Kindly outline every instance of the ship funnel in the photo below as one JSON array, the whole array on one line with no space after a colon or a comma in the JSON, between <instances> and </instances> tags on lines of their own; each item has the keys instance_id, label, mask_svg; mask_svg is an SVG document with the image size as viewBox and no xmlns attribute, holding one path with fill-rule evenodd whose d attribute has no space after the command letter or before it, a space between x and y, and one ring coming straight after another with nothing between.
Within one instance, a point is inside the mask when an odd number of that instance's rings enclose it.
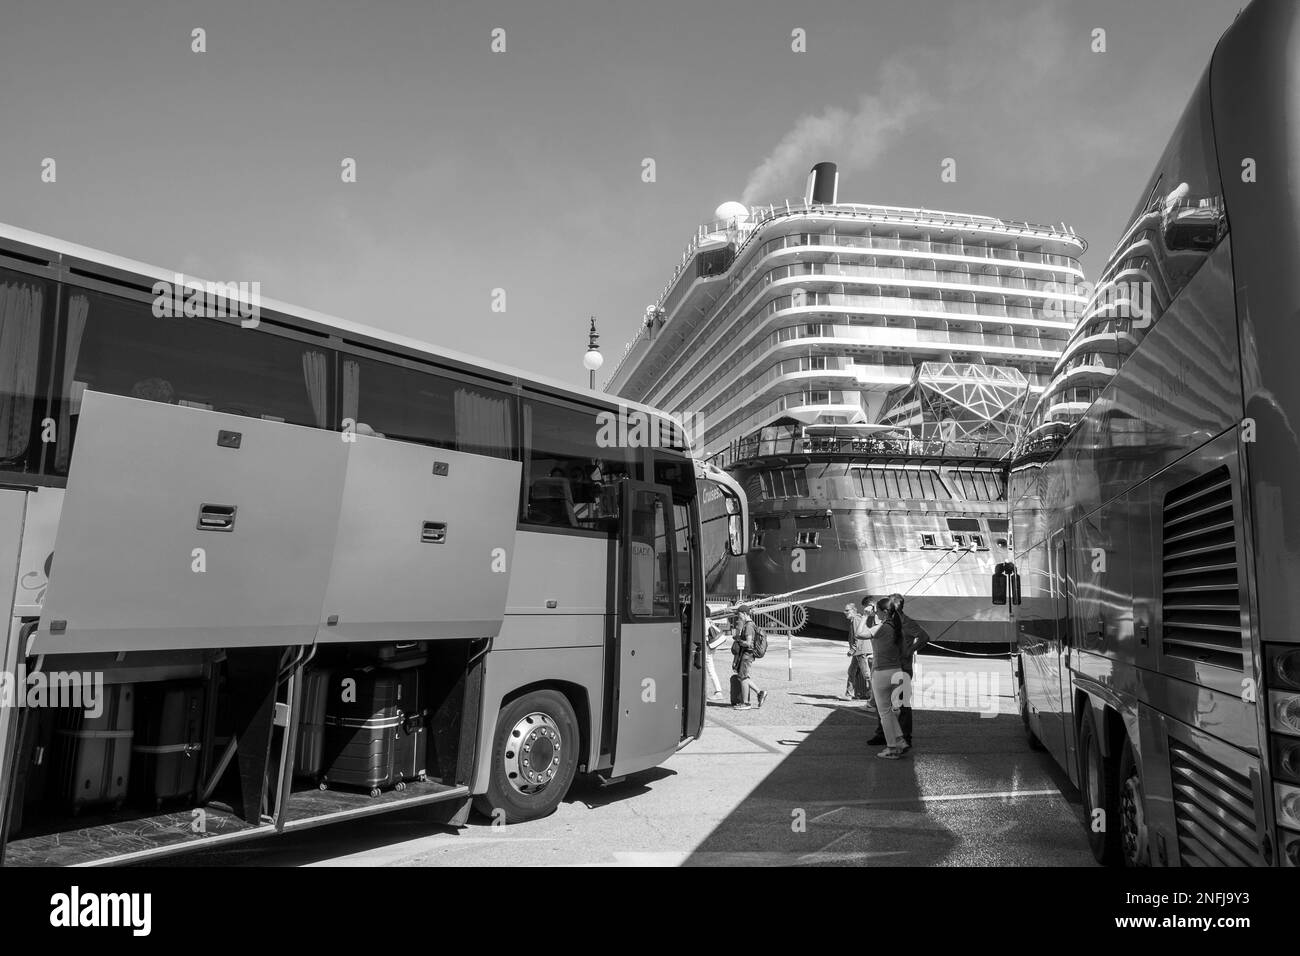
<instances>
[{"instance_id":1,"label":"ship funnel","mask_svg":"<svg viewBox=\"0 0 1300 956\"><path fill-rule=\"evenodd\" d=\"M820 162L813 166L809 174L805 196L805 203L832 204L837 203L838 179L838 173L836 164L832 162Z\"/></svg>"}]
</instances>

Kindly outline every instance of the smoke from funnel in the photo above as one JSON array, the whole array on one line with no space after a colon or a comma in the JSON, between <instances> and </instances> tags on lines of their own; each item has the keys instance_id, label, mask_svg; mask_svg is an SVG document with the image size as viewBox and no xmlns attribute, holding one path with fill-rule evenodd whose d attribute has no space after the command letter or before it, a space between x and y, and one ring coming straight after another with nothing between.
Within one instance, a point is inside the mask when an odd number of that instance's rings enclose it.
<instances>
[{"instance_id":1,"label":"smoke from funnel","mask_svg":"<svg viewBox=\"0 0 1300 956\"><path fill-rule=\"evenodd\" d=\"M813 166L808 175L807 185L804 198L806 203L815 204L833 204L837 203L838 181L838 174L837 165L832 162L819 162Z\"/></svg>"}]
</instances>

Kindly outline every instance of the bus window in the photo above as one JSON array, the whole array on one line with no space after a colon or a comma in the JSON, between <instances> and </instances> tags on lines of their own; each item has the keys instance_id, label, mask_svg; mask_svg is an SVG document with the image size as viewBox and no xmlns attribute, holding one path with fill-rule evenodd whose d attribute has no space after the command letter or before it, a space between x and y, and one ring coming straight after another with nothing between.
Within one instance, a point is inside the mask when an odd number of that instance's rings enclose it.
<instances>
[{"instance_id":1,"label":"bus window","mask_svg":"<svg viewBox=\"0 0 1300 956\"><path fill-rule=\"evenodd\" d=\"M676 618L672 587L672 554L669 541L664 497L657 492L637 491L633 497L631 536L628 549L629 599L629 613L631 617Z\"/></svg>"},{"instance_id":2,"label":"bus window","mask_svg":"<svg viewBox=\"0 0 1300 956\"><path fill-rule=\"evenodd\" d=\"M54 473L66 474L83 394L88 389L137 398L307 426L328 427L328 394L332 352L257 329L247 329L212 319L154 316L149 303L68 287L61 318L62 352L59 362L62 382L57 415Z\"/></svg>"},{"instance_id":3,"label":"bus window","mask_svg":"<svg viewBox=\"0 0 1300 956\"><path fill-rule=\"evenodd\" d=\"M339 419L345 428L350 420L357 433L506 459L516 458L514 431L514 396L475 382L461 381L429 370L415 369L379 361L345 356L342 366Z\"/></svg>"},{"instance_id":4,"label":"bus window","mask_svg":"<svg viewBox=\"0 0 1300 956\"><path fill-rule=\"evenodd\" d=\"M32 472L38 469L40 420L38 405L43 406L38 390L40 347L45 325L46 307L50 300L47 284L41 280L6 270L0 270L0 471Z\"/></svg>"},{"instance_id":5,"label":"bus window","mask_svg":"<svg viewBox=\"0 0 1300 956\"><path fill-rule=\"evenodd\" d=\"M527 397L522 406L524 467L520 522L550 529L569 528L596 531L617 531L622 481L641 477L641 466L631 448L598 446L597 409L561 405Z\"/></svg>"}]
</instances>

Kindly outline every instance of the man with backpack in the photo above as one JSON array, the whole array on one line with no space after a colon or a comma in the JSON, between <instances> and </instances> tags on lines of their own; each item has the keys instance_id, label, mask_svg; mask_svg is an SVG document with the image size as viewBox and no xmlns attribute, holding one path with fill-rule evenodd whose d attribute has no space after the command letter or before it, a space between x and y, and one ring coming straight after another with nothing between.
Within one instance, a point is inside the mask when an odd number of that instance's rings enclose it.
<instances>
[{"instance_id":1,"label":"man with backpack","mask_svg":"<svg viewBox=\"0 0 1300 956\"><path fill-rule=\"evenodd\" d=\"M767 638L754 622L747 610L741 609L736 612L733 627L733 652L736 675L740 678L741 692L741 702L733 705L736 709L752 709L750 702L751 692L756 692L756 706L762 708L768 693L756 686L751 677L751 667L753 662L764 657L767 649Z\"/></svg>"}]
</instances>

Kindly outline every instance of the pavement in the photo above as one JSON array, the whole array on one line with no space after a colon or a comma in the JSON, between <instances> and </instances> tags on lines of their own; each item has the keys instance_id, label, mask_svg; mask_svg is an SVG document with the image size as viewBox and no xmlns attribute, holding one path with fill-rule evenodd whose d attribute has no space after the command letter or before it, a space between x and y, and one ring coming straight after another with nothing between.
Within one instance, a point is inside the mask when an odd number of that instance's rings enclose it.
<instances>
[{"instance_id":1,"label":"pavement","mask_svg":"<svg viewBox=\"0 0 1300 956\"><path fill-rule=\"evenodd\" d=\"M1014 703L1008 660L921 656L914 685L914 751L901 761L880 760L866 742L876 726L864 703L840 701L847 662L844 643L817 639L777 637L755 669L756 681L770 692L763 709L741 710L711 702L703 735L660 767L609 786L581 777L555 815L513 827L494 827L478 820L459 830L429 824L419 808L186 856L192 865L440 866L445 865L647 865L1092 866L1077 793L1045 753L1030 751ZM724 680L729 659L724 650L716 658Z\"/></svg>"}]
</instances>

